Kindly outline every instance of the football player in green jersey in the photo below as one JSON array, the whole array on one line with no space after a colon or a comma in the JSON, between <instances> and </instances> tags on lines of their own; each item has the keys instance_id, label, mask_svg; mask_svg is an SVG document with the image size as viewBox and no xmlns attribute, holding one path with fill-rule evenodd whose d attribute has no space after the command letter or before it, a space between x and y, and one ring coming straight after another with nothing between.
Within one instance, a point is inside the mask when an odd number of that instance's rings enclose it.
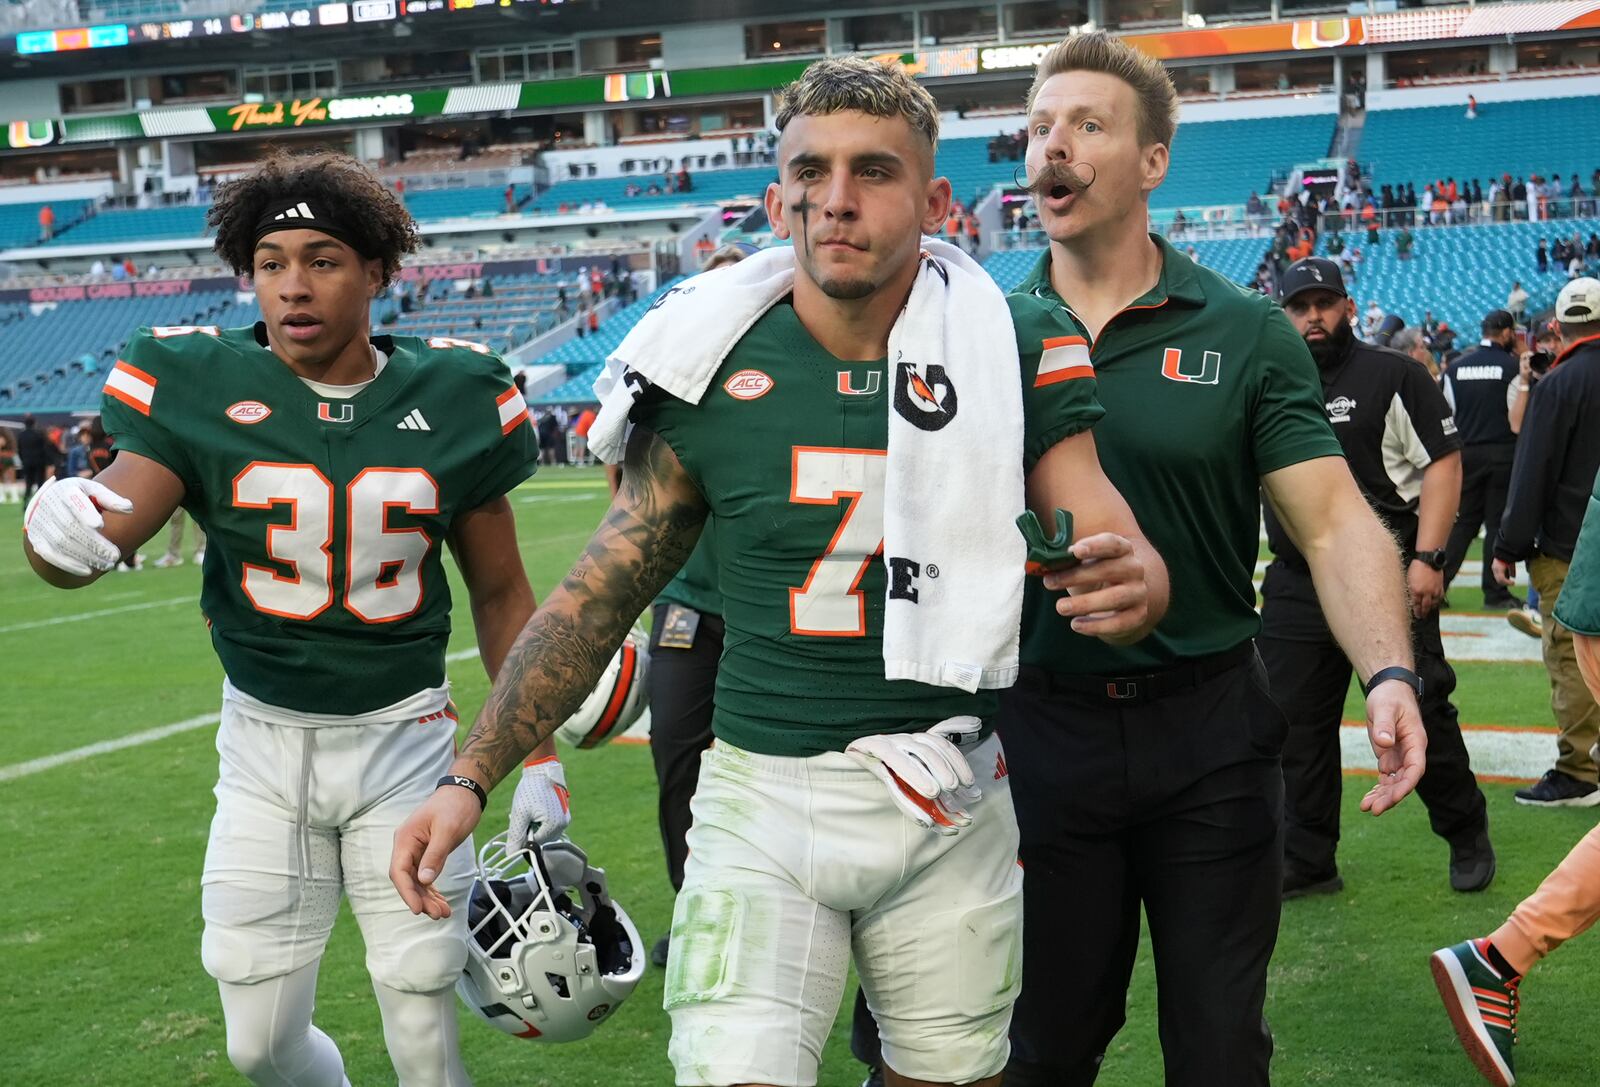
<instances>
[{"instance_id":1,"label":"football player in green jersey","mask_svg":"<svg viewBox=\"0 0 1600 1087\"><path fill-rule=\"evenodd\" d=\"M788 92L779 118L781 181L768 189L767 210L779 237L795 239L793 288L740 338L695 406L652 389L636 403L619 492L582 558L520 636L453 771L489 788L573 710L640 612L689 556L708 517L714 518L726 633L712 718L716 742L701 764L683 888L675 908L664 1001L674 1020L670 1052L679 1084L812 1084L853 957L882 1030L891 1084L997 1083L1008 1052L1007 1027L1018 980L1020 873L1005 761L990 728L997 692L886 679L883 487L890 408L887 339L922 270L921 237L938 229L951 205L949 182L932 174L938 118L932 97L900 68L843 57L814 64ZM1051 579L1074 590L1061 611L1081 630L1121 640L1139 637L1164 611L1164 569L1098 465L1089 428L1100 413L1089 368L1044 379L1021 367L1029 503L1040 513L1067 506L1077 515L1079 568ZM391 875L409 905L436 918L451 906L432 889L443 861L481 815L473 796L443 787L398 831ZM979 596L996 596L1022 572L998 568Z\"/></svg>"},{"instance_id":2,"label":"football player in green jersey","mask_svg":"<svg viewBox=\"0 0 1600 1087\"><path fill-rule=\"evenodd\" d=\"M203 964L220 985L231 1062L255 1084L334 1087L346 1082L338 1048L311 1023L317 969L343 891L362 929L389 1053L404 1087L449 1087L469 1083L458 1053L454 985L466 959L465 924L437 925L413 916L395 896L384 869L395 827L444 774L453 758L456 718L444 670L452 604L441 555L448 542L468 588L481 660L492 677L533 608L506 493L533 473L538 449L524 406L502 361L481 344L370 335L369 304L418 241L410 215L365 167L344 155L270 157L248 176L220 187L209 217L222 258L252 280L264 320L249 328L147 328L135 332L107 381L102 414L122 453L96 480L60 480L40 492L24 520L27 557L43 580L65 589L87 585L161 529L181 505L208 534L200 604L225 673L217 802L203 878ZM568 818L559 764L552 760L525 773L524 803L543 840L561 832ZM475 874L469 843L443 864L442 894L460 905Z\"/></svg>"}]
</instances>

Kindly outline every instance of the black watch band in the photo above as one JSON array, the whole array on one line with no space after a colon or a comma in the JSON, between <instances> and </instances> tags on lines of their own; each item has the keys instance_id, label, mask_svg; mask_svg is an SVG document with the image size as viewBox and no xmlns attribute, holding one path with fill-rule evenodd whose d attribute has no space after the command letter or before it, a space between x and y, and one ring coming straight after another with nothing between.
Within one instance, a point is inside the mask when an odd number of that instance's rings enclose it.
<instances>
[{"instance_id":1,"label":"black watch band","mask_svg":"<svg viewBox=\"0 0 1600 1087\"><path fill-rule=\"evenodd\" d=\"M1413 553L1413 560L1423 562L1432 569L1443 572L1447 564L1448 558L1445 548L1427 551L1417 551Z\"/></svg>"},{"instance_id":2,"label":"black watch band","mask_svg":"<svg viewBox=\"0 0 1600 1087\"><path fill-rule=\"evenodd\" d=\"M1369 696L1377 686L1387 681L1396 680L1404 682L1413 689L1418 699L1422 698L1423 686L1422 680L1418 674L1410 669L1398 666L1392 666L1380 670L1372 675L1364 686L1364 694Z\"/></svg>"},{"instance_id":3,"label":"black watch band","mask_svg":"<svg viewBox=\"0 0 1600 1087\"><path fill-rule=\"evenodd\" d=\"M480 809L486 809L488 797L486 792L479 783L467 776L447 774L436 782L436 789L448 786L456 786L471 790L477 797L480 803Z\"/></svg>"}]
</instances>

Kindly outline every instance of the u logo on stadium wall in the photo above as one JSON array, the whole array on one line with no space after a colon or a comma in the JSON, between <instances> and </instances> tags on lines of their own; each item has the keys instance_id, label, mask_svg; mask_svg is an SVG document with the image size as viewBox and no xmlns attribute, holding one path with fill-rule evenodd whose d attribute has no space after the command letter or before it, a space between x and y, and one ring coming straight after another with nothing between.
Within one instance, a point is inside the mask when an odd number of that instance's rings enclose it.
<instances>
[{"instance_id":1,"label":"u logo on stadium wall","mask_svg":"<svg viewBox=\"0 0 1600 1087\"><path fill-rule=\"evenodd\" d=\"M1360 19L1342 18L1298 20L1293 24L1292 43L1295 50L1304 50L1332 48L1361 43L1364 39L1364 25Z\"/></svg>"}]
</instances>

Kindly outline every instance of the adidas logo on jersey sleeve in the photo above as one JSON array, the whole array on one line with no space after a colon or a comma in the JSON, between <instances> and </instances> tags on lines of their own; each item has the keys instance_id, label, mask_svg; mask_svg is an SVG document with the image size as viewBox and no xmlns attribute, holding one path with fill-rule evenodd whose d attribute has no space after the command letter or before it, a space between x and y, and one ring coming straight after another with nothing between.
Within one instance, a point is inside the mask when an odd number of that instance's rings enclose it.
<instances>
[{"instance_id":1,"label":"adidas logo on jersey sleeve","mask_svg":"<svg viewBox=\"0 0 1600 1087\"><path fill-rule=\"evenodd\" d=\"M397 424L396 429L404 430L430 432L431 428L418 408L413 410Z\"/></svg>"}]
</instances>

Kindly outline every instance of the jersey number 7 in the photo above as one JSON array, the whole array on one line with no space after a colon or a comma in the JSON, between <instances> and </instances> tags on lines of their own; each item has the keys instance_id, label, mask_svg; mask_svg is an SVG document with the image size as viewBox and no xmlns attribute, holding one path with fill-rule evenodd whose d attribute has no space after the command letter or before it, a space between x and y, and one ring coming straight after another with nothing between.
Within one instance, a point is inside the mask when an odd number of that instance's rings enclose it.
<instances>
[{"instance_id":1,"label":"jersey number 7","mask_svg":"<svg viewBox=\"0 0 1600 1087\"><path fill-rule=\"evenodd\" d=\"M886 453L882 450L795 446L792 450L791 503L833 506L844 500L848 503L827 549L813 564L803 586L789 589L791 633L810 636L861 637L867 633L864 595L857 587L870 562L882 551Z\"/></svg>"},{"instance_id":2,"label":"jersey number 7","mask_svg":"<svg viewBox=\"0 0 1600 1087\"><path fill-rule=\"evenodd\" d=\"M280 505L289 507L289 523L268 526L265 547L268 558L293 572L288 577L271 567L243 562L242 589L254 607L263 613L296 620L311 620L334 603L332 542L335 487L314 465L257 461L247 466L233 480L232 501L235 508L269 510ZM412 514L439 513L439 489L433 478L420 468L372 468L362 470L346 487L347 525L344 607L364 623L383 623L401 620L417 612L423 597L421 566L433 543L420 527L389 528L390 509Z\"/></svg>"}]
</instances>

